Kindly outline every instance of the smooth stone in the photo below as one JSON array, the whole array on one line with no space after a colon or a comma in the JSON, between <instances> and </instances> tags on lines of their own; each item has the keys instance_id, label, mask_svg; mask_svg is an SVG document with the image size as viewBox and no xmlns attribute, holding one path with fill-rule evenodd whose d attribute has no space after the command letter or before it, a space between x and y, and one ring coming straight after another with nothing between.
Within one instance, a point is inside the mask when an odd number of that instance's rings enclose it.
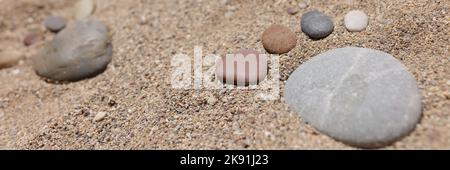
<instances>
[{"instance_id":1,"label":"smooth stone","mask_svg":"<svg viewBox=\"0 0 450 170\"><path fill-rule=\"evenodd\" d=\"M38 42L43 40L44 38L42 34L38 33L31 33L27 35L26 35L23 41L24 45L26 46L30 46L37 43Z\"/></svg>"},{"instance_id":2,"label":"smooth stone","mask_svg":"<svg viewBox=\"0 0 450 170\"><path fill-rule=\"evenodd\" d=\"M5 68L11 67L17 64L22 58L20 52L14 51L1 51L0 54L0 69Z\"/></svg>"},{"instance_id":3,"label":"smooth stone","mask_svg":"<svg viewBox=\"0 0 450 170\"><path fill-rule=\"evenodd\" d=\"M301 28L303 32L311 38L314 39L321 39L326 37L332 33L334 28L334 26L333 22L330 17L320 11L314 10L315 11L310 11L304 14L303 15L301 19Z\"/></svg>"},{"instance_id":4,"label":"smooth stone","mask_svg":"<svg viewBox=\"0 0 450 170\"><path fill-rule=\"evenodd\" d=\"M106 26L97 21L87 20L85 21L78 21L69 26L57 34L53 40L44 47L44 49L39 52L38 55L32 58L33 63L33 67L37 74L52 80L61 81L75 81L95 76L105 70L112 57L112 47Z\"/></svg>"},{"instance_id":5,"label":"smooth stone","mask_svg":"<svg viewBox=\"0 0 450 170\"><path fill-rule=\"evenodd\" d=\"M100 112L96 114L93 119L94 122L98 122L103 120L107 115L107 113L105 112Z\"/></svg>"},{"instance_id":6,"label":"smooth stone","mask_svg":"<svg viewBox=\"0 0 450 170\"><path fill-rule=\"evenodd\" d=\"M255 85L264 80L267 74L268 67L266 55L254 50L240 50L235 53L231 55L227 55L218 60L216 64L216 79L222 82L222 83L241 86Z\"/></svg>"},{"instance_id":7,"label":"smooth stone","mask_svg":"<svg viewBox=\"0 0 450 170\"><path fill-rule=\"evenodd\" d=\"M82 20L87 18L93 13L94 13L96 6L93 0L79 0L79 1L76 6L76 12L75 16L77 20Z\"/></svg>"},{"instance_id":8,"label":"smooth stone","mask_svg":"<svg viewBox=\"0 0 450 170\"><path fill-rule=\"evenodd\" d=\"M299 11L295 8L293 8L291 7L287 9L287 13L291 15L294 15L298 13Z\"/></svg>"},{"instance_id":9,"label":"smooth stone","mask_svg":"<svg viewBox=\"0 0 450 170\"><path fill-rule=\"evenodd\" d=\"M349 145L364 148L375 148L385 146L405 136L412 131L420 119L421 115L421 95L413 75L407 71L406 67L391 55L377 50L352 47L345 47L331 50L318 55L303 64L296 70L292 74L286 82L285 91L285 102L308 123L321 132Z\"/></svg>"},{"instance_id":10,"label":"smooth stone","mask_svg":"<svg viewBox=\"0 0 450 170\"><path fill-rule=\"evenodd\" d=\"M297 41L296 34L292 32L289 28L281 25L273 25L271 26L265 30L262 36L262 41L263 45L267 52L274 54L281 54L286 53L292 50L296 45Z\"/></svg>"},{"instance_id":11,"label":"smooth stone","mask_svg":"<svg viewBox=\"0 0 450 170\"><path fill-rule=\"evenodd\" d=\"M55 16L49 16L44 19L44 24L46 28L50 31L54 32L58 32L63 29L66 25L65 19L61 17Z\"/></svg>"},{"instance_id":12,"label":"smooth stone","mask_svg":"<svg viewBox=\"0 0 450 170\"><path fill-rule=\"evenodd\" d=\"M304 9L308 7L308 4L306 2L302 2L298 4L298 6L300 9Z\"/></svg>"},{"instance_id":13,"label":"smooth stone","mask_svg":"<svg viewBox=\"0 0 450 170\"><path fill-rule=\"evenodd\" d=\"M369 23L369 18L367 14L362 11L358 10L354 10L347 13L344 18L344 23L347 30L351 32L357 32L365 30Z\"/></svg>"}]
</instances>

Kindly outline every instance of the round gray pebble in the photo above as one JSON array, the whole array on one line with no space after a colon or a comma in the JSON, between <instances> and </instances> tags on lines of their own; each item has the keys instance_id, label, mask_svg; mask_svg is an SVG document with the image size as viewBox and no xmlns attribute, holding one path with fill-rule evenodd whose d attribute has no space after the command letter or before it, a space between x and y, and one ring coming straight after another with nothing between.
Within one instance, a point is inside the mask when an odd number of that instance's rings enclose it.
<instances>
[{"instance_id":1,"label":"round gray pebble","mask_svg":"<svg viewBox=\"0 0 450 170\"><path fill-rule=\"evenodd\" d=\"M321 39L326 37L332 33L334 28L334 26L333 22L330 17L320 11L314 10L315 11L310 11L304 14L303 15L301 19L301 28L303 32L311 38L314 39Z\"/></svg>"},{"instance_id":2,"label":"round gray pebble","mask_svg":"<svg viewBox=\"0 0 450 170\"><path fill-rule=\"evenodd\" d=\"M101 22L89 20L78 21L68 27L57 34L51 42L45 46L43 50L39 52L37 56L33 57L33 67L37 74L51 80L62 81L75 81L95 76L105 70L112 57L112 47L107 29Z\"/></svg>"},{"instance_id":3,"label":"round gray pebble","mask_svg":"<svg viewBox=\"0 0 450 170\"><path fill-rule=\"evenodd\" d=\"M61 17L55 16L49 16L45 18L44 23L45 27L49 30L53 32L58 32L63 29L66 25L66 24L65 20Z\"/></svg>"},{"instance_id":4,"label":"round gray pebble","mask_svg":"<svg viewBox=\"0 0 450 170\"><path fill-rule=\"evenodd\" d=\"M374 148L386 146L403 137L413 130L421 115L421 96L414 78L407 70L405 66L389 54L377 50L352 47L345 47L331 50L321 54L304 63L291 75L286 84L285 91L285 102L308 123L321 132L345 143L354 146L364 148Z\"/></svg>"}]
</instances>

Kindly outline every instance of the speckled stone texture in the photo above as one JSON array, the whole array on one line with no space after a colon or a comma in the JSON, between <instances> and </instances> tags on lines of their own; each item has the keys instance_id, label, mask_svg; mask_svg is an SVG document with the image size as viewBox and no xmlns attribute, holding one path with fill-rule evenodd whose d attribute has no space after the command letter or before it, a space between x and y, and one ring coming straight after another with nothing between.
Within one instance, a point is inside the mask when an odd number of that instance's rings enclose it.
<instances>
[{"instance_id":1,"label":"speckled stone texture","mask_svg":"<svg viewBox=\"0 0 450 170\"><path fill-rule=\"evenodd\" d=\"M285 93L285 100L304 120L320 131L332 137L350 145L366 148L371 148L385 146L406 135L414 128L421 115L421 97L414 78L400 62L387 53L371 49L351 47L335 49L322 53L303 64L291 75L286 84Z\"/></svg>"}]
</instances>

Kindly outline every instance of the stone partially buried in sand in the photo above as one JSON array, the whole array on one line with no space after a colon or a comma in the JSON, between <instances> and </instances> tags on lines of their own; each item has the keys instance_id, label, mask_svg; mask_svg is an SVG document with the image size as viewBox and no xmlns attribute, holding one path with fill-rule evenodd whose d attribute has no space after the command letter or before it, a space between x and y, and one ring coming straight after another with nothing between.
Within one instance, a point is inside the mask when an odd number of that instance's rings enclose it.
<instances>
[{"instance_id":1,"label":"stone partially buried in sand","mask_svg":"<svg viewBox=\"0 0 450 170\"><path fill-rule=\"evenodd\" d=\"M5 68L11 67L17 64L22 58L21 53L17 51L13 51L12 49L8 49L8 51L0 51L0 69Z\"/></svg>"},{"instance_id":2,"label":"stone partially buried in sand","mask_svg":"<svg viewBox=\"0 0 450 170\"><path fill-rule=\"evenodd\" d=\"M267 52L274 54L281 54L286 53L293 49L296 45L297 41L296 35L288 28L284 26L280 25L273 25L271 26L265 30L262 36L262 41L263 45Z\"/></svg>"},{"instance_id":3,"label":"stone partially buried in sand","mask_svg":"<svg viewBox=\"0 0 450 170\"><path fill-rule=\"evenodd\" d=\"M37 74L52 80L61 81L75 81L95 76L105 70L112 57L112 47L107 29L101 22L89 20L91 21L78 21L68 27L57 34L53 40L45 46L43 50L38 53L38 55L32 58L33 63L33 67Z\"/></svg>"},{"instance_id":4,"label":"stone partially buried in sand","mask_svg":"<svg viewBox=\"0 0 450 170\"><path fill-rule=\"evenodd\" d=\"M405 66L389 54L377 50L352 47L348 47L331 50L314 57L295 70L287 81L285 89L285 100L292 109L298 113L307 122L321 132L350 145L365 148L373 148L385 146L403 137L413 130L421 115L421 96L413 75L408 72Z\"/></svg>"},{"instance_id":5,"label":"stone partially buried in sand","mask_svg":"<svg viewBox=\"0 0 450 170\"><path fill-rule=\"evenodd\" d=\"M267 74L267 62L266 55L254 50L246 50L240 50L233 54L225 56L218 60L216 64L216 78L223 83L228 84L242 86L255 85L264 80Z\"/></svg>"},{"instance_id":6,"label":"stone partially buried in sand","mask_svg":"<svg viewBox=\"0 0 450 170\"><path fill-rule=\"evenodd\" d=\"M334 28L334 26L333 22L330 17L320 11L314 10L315 11L311 11L304 13L301 19L301 28L303 32L311 38L314 39L321 39L326 37L332 33Z\"/></svg>"},{"instance_id":7,"label":"stone partially buried in sand","mask_svg":"<svg viewBox=\"0 0 450 170\"><path fill-rule=\"evenodd\" d=\"M44 36L40 33L34 32L35 33L30 33L27 35L25 37L23 41L24 45L26 46L30 46L35 44L39 42L40 41L44 40Z\"/></svg>"}]
</instances>

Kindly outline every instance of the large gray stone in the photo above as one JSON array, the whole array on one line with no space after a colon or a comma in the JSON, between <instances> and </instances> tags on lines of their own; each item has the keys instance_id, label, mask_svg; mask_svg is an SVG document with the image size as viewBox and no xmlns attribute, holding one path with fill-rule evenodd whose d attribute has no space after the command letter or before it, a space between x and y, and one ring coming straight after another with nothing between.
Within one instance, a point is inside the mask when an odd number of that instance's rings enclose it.
<instances>
[{"instance_id":1,"label":"large gray stone","mask_svg":"<svg viewBox=\"0 0 450 170\"><path fill-rule=\"evenodd\" d=\"M302 15L301 22L301 28L303 32L311 38L314 39L321 39L326 37L332 33L334 29L334 25L333 22L330 17L323 13L319 11L315 10L307 12L306 13Z\"/></svg>"},{"instance_id":2,"label":"large gray stone","mask_svg":"<svg viewBox=\"0 0 450 170\"><path fill-rule=\"evenodd\" d=\"M331 50L323 53L302 64L299 68L292 73L285 86L285 101L294 110L309 124L321 132L350 145L365 148L373 148L385 146L403 137L413 130L421 115L421 96L414 78L401 63L389 54L377 50L352 47L345 47Z\"/></svg>"},{"instance_id":3,"label":"large gray stone","mask_svg":"<svg viewBox=\"0 0 450 170\"><path fill-rule=\"evenodd\" d=\"M33 57L33 67L38 75L45 77L52 80L61 81L75 81L95 76L105 70L112 57L112 47L107 29L101 22L95 21L78 21L58 33L54 39L44 47L44 48L37 56Z\"/></svg>"}]
</instances>

